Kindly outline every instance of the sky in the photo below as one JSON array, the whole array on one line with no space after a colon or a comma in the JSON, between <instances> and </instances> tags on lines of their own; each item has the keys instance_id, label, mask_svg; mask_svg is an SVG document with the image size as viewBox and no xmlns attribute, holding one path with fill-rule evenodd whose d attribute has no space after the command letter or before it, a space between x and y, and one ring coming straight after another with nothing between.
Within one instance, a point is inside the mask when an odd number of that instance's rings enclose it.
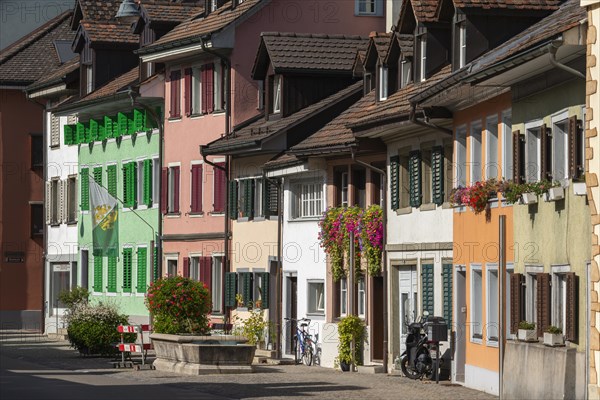
<instances>
[{"instance_id":1,"label":"sky","mask_svg":"<svg viewBox=\"0 0 600 400\"><path fill-rule=\"evenodd\" d=\"M4 48L50 20L63 12L73 8L75 0L0 0L0 50Z\"/></svg>"}]
</instances>

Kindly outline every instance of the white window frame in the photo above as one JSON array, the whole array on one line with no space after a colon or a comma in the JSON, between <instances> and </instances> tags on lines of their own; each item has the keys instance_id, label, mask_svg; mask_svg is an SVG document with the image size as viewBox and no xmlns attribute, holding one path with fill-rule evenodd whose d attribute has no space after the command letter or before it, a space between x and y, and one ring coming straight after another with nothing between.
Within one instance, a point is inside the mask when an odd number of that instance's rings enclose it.
<instances>
[{"instance_id":1,"label":"white window frame","mask_svg":"<svg viewBox=\"0 0 600 400\"><path fill-rule=\"evenodd\" d=\"M152 208L158 208L158 205L160 197L159 185L162 174L162 169L157 155L153 155L152 158Z\"/></svg>"},{"instance_id":2,"label":"white window frame","mask_svg":"<svg viewBox=\"0 0 600 400\"><path fill-rule=\"evenodd\" d=\"M412 63L408 61L404 58L400 63L400 87L403 88L409 83L410 83L411 75Z\"/></svg>"},{"instance_id":3,"label":"white window frame","mask_svg":"<svg viewBox=\"0 0 600 400\"><path fill-rule=\"evenodd\" d=\"M281 75L274 75L273 78L273 113L280 113L281 111L281 93L282 95Z\"/></svg>"},{"instance_id":4,"label":"white window frame","mask_svg":"<svg viewBox=\"0 0 600 400\"><path fill-rule=\"evenodd\" d=\"M541 139L540 135L542 123L541 119L536 121L532 121L525 124L525 172L526 182L536 182L540 180L541 152ZM535 140L536 152L536 158L534 161L530 160L530 140ZM535 168L535 174L529 172L531 168ZM538 133L537 136L533 133L536 129Z\"/></svg>"},{"instance_id":5,"label":"white window frame","mask_svg":"<svg viewBox=\"0 0 600 400\"><path fill-rule=\"evenodd\" d=\"M325 284L324 280L308 279L307 282L307 314L312 315L325 315ZM321 288L321 293L319 293L319 284ZM314 309L312 303L314 301Z\"/></svg>"},{"instance_id":6,"label":"white window frame","mask_svg":"<svg viewBox=\"0 0 600 400\"><path fill-rule=\"evenodd\" d=\"M499 321L500 317L499 306L499 269L497 263L487 263L486 266L486 343L488 346L497 347L499 338L499 329L500 325ZM495 273L496 285L496 291L495 296L491 296L492 288L491 290L492 277ZM491 340L490 329L494 323L495 326L496 340ZM491 316L492 310L495 305L496 311L496 321L492 321Z\"/></svg>"},{"instance_id":7,"label":"white window frame","mask_svg":"<svg viewBox=\"0 0 600 400\"><path fill-rule=\"evenodd\" d=\"M188 255L189 259L189 275L190 279L192 279L196 281L199 281L200 277L200 257L202 257L202 253L191 253ZM194 268L194 265L194 261L196 261L196 264Z\"/></svg>"},{"instance_id":8,"label":"white window frame","mask_svg":"<svg viewBox=\"0 0 600 400\"><path fill-rule=\"evenodd\" d=\"M323 185L321 181L317 180L302 180L298 181L292 181L291 185L291 190L292 194L290 198L291 219L313 219L321 217L323 210L323 202L324 198L323 193Z\"/></svg>"},{"instance_id":9,"label":"white window frame","mask_svg":"<svg viewBox=\"0 0 600 400\"><path fill-rule=\"evenodd\" d=\"M169 262L174 260L175 264L175 274L171 276L177 276L179 273L179 255L177 254L165 254L165 264L166 271L164 271L165 275L171 275L169 269Z\"/></svg>"},{"instance_id":10,"label":"white window frame","mask_svg":"<svg viewBox=\"0 0 600 400\"><path fill-rule=\"evenodd\" d=\"M481 264L470 264L470 299L469 303L471 304L470 311L470 342L481 344L483 336L483 274ZM475 275L479 274L480 284L479 292L480 298L478 299L475 298ZM476 331L482 338L475 337Z\"/></svg>"},{"instance_id":11,"label":"white window frame","mask_svg":"<svg viewBox=\"0 0 600 400\"><path fill-rule=\"evenodd\" d=\"M137 210L143 209L147 209L147 205L145 203L144 205L143 196L144 172L144 159L139 157L136 161L137 165L137 183L136 181L137 187Z\"/></svg>"},{"instance_id":12,"label":"white window frame","mask_svg":"<svg viewBox=\"0 0 600 400\"><path fill-rule=\"evenodd\" d=\"M461 125L455 129L455 134L456 138L455 143L455 187L462 186L466 186L467 182L467 130L466 125Z\"/></svg>"},{"instance_id":13,"label":"white window frame","mask_svg":"<svg viewBox=\"0 0 600 400\"><path fill-rule=\"evenodd\" d=\"M263 195L264 197L263 188L264 183L262 177L260 178L254 178L254 202L253 206L254 206L253 214L254 218L262 218L266 215L263 209Z\"/></svg>"},{"instance_id":14,"label":"white window frame","mask_svg":"<svg viewBox=\"0 0 600 400\"><path fill-rule=\"evenodd\" d=\"M86 64L85 66L86 80L86 94L87 94L91 93L94 89L93 76L93 68L91 64Z\"/></svg>"},{"instance_id":15,"label":"white window frame","mask_svg":"<svg viewBox=\"0 0 600 400\"><path fill-rule=\"evenodd\" d=\"M383 0L355 0L355 10L354 12L355 16L383 16Z\"/></svg>"},{"instance_id":16,"label":"white window frame","mask_svg":"<svg viewBox=\"0 0 600 400\"><path fill-rule=\"evenodd\" d=\"M66 193L65 198L66 202L65 209L66 207L65 220L67 224L78 222L77 221L78 211L78 188L77 184L78 176L77 174L73 174L68 176L66 180ZM74 197L73 204L69 205L69 200L72 192L74 192ZM73 185L69 191L69 183L72 179ZM72 213L73 219L69 218Z\"/></svg>"},{"instance_id":17,"label":"white window frame","mask_svg":"<svg viewBox=\"0 0 600 400\"><path fill-rule=\"evenodd\" d=\"M485 133L486 137L485 142L486 153L485 174L486 179L498 179L500 166L498 154L499 152L499 135L498 128L499 122L497 113L486 117L486 126ZM495 153L493 150L491 144L495 140ZM493 131L489 129L493 127Z\"/></svg>"},{"instance_id":18,"label":"white window frame","mask_svg":"<svg viewBox=\"0 0 600 400\"><path fill-rule=\"evenodd\" d=\"M339 282L340 288L340 299L339 297L340 305L340 316L346 316L348 312L348 281L346 277L342 277Z\"/></svg>"},{"instance_id":19,"label":"white window frame","mask_svg":"<svg viewBox=\"0 0 600 400\"><path fill-rule=\"evenodd\" d=\"M513 146L512 123L512 110L509 109L502 112L502 177L506 180L512 180L514 168L513 161Z\"/></svg>"},{"instance_id":20,"label":"white window frame","mask_svg":"<svg viewBox=\"0 0 600 400\"><path fill-rule=\"evenodd\" d=\"M466 63L466 52L467 48L466 41L466 22L462 21L464 22L462 22L458 24L459 34L459 68L465 67Z\"/></svg>"},{"instance_id":21,"label":"white window frame","mask_svg":"<svg viewBox=\"0 0 600 400\"><path fill-rule=\"evenodd\" d=\"M552 316L551 314L552 325L561 328L564 336L566 327L566 317L567 309L566 305L567 299L566 273L571 271L569 265L552 265L552 297L551 301L552 307Z\"/></svg>"},{"instance_id":22,"label":"white window frame","mask_svg":"<svg viewBox=\"0 0 600 400\"><path fill-rule=\"evenodd\" d=\"M342 172L341 177L341 206L346 208L349 204L348 192L349 184L349 176L348 172Z\"/></svg>"},{"instance_id":23,"label":"white window frame","mask_svg":"<svg viewBox=\"0 0 600 400\"><path fill-rule=\"evenodd\" d=\"M388 97L388 69L385 65L380 65L378 69L379 79L378 98L381 102L382 101L386 100Z\"/></svg>"},{"instance_id":24,"label":"white window frame","mask_svg":"<svg viewBox=\"0 0 600 400\"><path fill-rule=\"evenodd\" d=\"M419 36L418 40L419 50L420 50L419 57L419 81L422 82L426 80L426 51L427 45L426 34L422 34L424 35Z\"/></svg>"},{"instance_id":25,"label":"white window frame","mask_svg":"<svg viewBox=\"0 0 600 400\"><path fill-rule=\"evenodd\" d=\"M211 256L212 259L211 264L212 285L211 292L213 308L213 314L223 314L223 309L222 291L223 289L222 285L223 279L223 259L224 255L220 253L213 253Z\"/></svg>"},{"instance_id":26,"label":"white window frame","mask_svg":"<svg viewBox=\"0 0 600 400\"><path fill-rule=\"evenodd\" d=\"M214 112L223 111L224 98L222 98L223 94L222 86L223 82L223 67L221 61L217 61L212 65L214 65L213 74L213 94Z\"/></svg>"},{"instance_id":27,"label":"white window frame","mask_svg":"<svg viewBox=\"0 0 600 400\"><path fill-rule=\"evenodd\" d=\"M537 273L543 272L543 266L526 266L526 272L525 276L526 284L526 294L525 298L526 308L526 314L525 318L527 322L535 323L537 329Z\"/></svg>"},{"instance_id":28,"label":"white window frame","mask_svg":"<svg viewBox=\"0 0 600 400\"><path fill-rule=\"evenodd\" d=\"M180 201L179 208L179 212L181 212L181 172L182 172L180 163L169 163L167 169L168 173L167 174L167 206L167 213L175 213L174 208L174 203L175 199L174 192L174 184L173 171L172 173L174 167L179 167L180 174L179 175L179 203Z\"/></svg>"},{"instance_id":29,"label":"white window frame","mask_svg":"<svg viewBox=\"0 0 600 400\"><path fill-rule=\"evenodd\" d=\"M469 136L469 152L470 174L469 181L471 185L483 179L482 170L483 148L483 127L480 120L475 120L470 123ZM476 139L477 135L479 138L479 143ZM479 154L475 154L477 149Z\"/></svg>"},{"instance_id":30,"label":"white window frame","mask_svg":"<svg viewBox=\"0 0 600 400\"><path fill-rule=\"evenodd\" d=\"M565 110L552 116L551 120L552 128L552 162L551 171L553 180L561 181L569 178L570 175L569 170L568 150L569 151L568 141L569 129L569 117L568 110ZM557 151L556 151L561 140L562 135L563 160L559 163L560 160L557 159ZM559 125L564 125L564 128L562 134L558 134ZM562 169L562 174L558 174L560 166Z\"/></svg>"},{"instance_id":31,"label":"white window frame","mask_svg":"<svg viewBox=\"0 0 600 400\"><path fill-rule=\"evenodd\" d=\"M192 68L192 91L191 95L192 111L192 115L202 115L202 81L201 66L196 66Z\"/></svg>"},{"instance_id":32,"label":"white window frame","mask_svg":"<svg viewBox=\"0 0 600 400\"><path fill-rule=\"evenodd\" d=\"M366 314L366 281L364 276L357 280L357 314L360 318L364 319Z\"/></svg>"}]
</instances>

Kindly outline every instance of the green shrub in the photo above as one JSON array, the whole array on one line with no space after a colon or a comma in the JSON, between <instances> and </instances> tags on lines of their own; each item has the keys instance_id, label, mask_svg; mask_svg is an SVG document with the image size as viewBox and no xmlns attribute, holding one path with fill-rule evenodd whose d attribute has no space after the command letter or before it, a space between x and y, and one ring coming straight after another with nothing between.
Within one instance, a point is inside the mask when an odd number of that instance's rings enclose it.
<instances>
[{"instance_id":1,"label":"green shrub","mask_svg":"<svg viewBox=\"0 0 600 400\"><path fill-rule=\"evenodd\" d=\"M350 364L352 360L351 344L353 339L355 344L354 354L354 358L356 365L362 365L362 353L363 343L366 339L365 334L365 326L363 321L357 316L350 315L341 319L338 325L339 340L338 351L338 356L339 362L343 362Z\"/></svg>"},{"instance_id":2,"label":"green shrub","mask_svg":"<svg viewBox=\"0 0 600 400\"><path fill-rule=\"evenodd\" d=\"M265 331L269 326L269 322L264 320L264 313L262 309L258 309L251 312L249 317L244 320L241 326L235 329L235 334L242 335L248 339L248 344L255 345L263 341L264 341Z\"/></svg>"},{"instance_id":3,"label":"green shrub","mask_svg":"<svg viewBox=\"0 0 600 400\"><path fill-rule=\"evenodd\" d=\"M209 332L209 326L208 315L212 309L211 294L203 283L179 276L172 276L157 280L149 286L146 301L146 305L153 318L153 328L155 333L176 334L190 333L195 334L205 334Z\"/></svg>"},{"instance_id":4,"label":"green shrub","mask_svg":"<svg viewBox=\"0 0 600 400\"><path fill-rule=\"evenodd\" d=\"M117 353L116 343L120 342L121 335L117 330L118 324L128 325L128 317L119 313L115 306L101 303L100 304L91 306L92 305L82 304L75 308L69 317L69 324L67 329L68 339L72 346L83 354L88 354L109 355ZM128 334L124 336L125 343L130 343L134 342L136 338L136 334Z\"/></svg>"},{"instance_id":5,"label":"green shrub","mask_svg":"<svg viewBox=\"0 0 600 400\"><path fill-rule=\"evenodd\" d=\"M534 330L536 325L535 324L535 323L525 321L521 321L520 323L519 321L519 329L528 330Z\"/></svg>"},{"instance_id":6,"label":"green shrub","mask_svg":"<svg viewBox=\"0 0 600 400\"><path fill-rule=\"evenodd\" d=\"M72 309L81 304L87 304L90 293L87 288L77 286L70 290L64 290L60 292L58 298L60 302L64 305L67 310Z\"/></svg>"},{"instance_id":7,"label":"green shrub","mask_svg":"<svg viewBox=\"0 0 600 400\"><path fill-rule=\"evenodd\" d=\"M561 328L554 326L553 327L552 325L547 327L546 332L552 334L561 334L563 333Z\"/></svg>"}]
</instances>

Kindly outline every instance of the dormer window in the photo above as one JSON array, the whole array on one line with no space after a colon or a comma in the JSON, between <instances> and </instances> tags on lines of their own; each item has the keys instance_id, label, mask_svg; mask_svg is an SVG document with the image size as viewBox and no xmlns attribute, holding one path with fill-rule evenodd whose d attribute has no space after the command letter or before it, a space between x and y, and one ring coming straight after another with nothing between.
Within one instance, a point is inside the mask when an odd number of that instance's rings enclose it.
<instances>
[{"instance_id":1,"label":"dormer window","mask_svg":"<svg viewBox=\"0 0 600 400\"><path fill-rule=\"evenodd\" d=\"M404 88L406 86L410 83L411 75L411 69L412 71L410 59L409 61L405 59L400 62L400 88Z\"/></svg>"},{"instance_id":2,"label":"dormer window","mask_svg":"<svg viewBox=\"0 0 600 400\"><path fill-rule=\"evenodd\" d=\"M421 82L426 80L426 47L427 43L425 34L418 36L418 49L419 53L418 60L418 77L417 81Z\"/></svg>"},{"instance_id":3,"label":"dormer window","mask_svg":"<svg viewBox=\"0 0 600 400\"><path fill-rule=\"evenodd\" d=\"M210 8L211 12L213 12L217 10L218 6L217 0L210 0Z\"/></svg>"},{"instance_id":4,"label":"dormer window","mask_svg":"<svg viewBox=\"0 0 600 400\"><path fill-rule=\"evenodd\" d=\"M379 77L378 84L379 82L378 89L378 100L381 101L386 100L388 96L388 69L386 66L380 65L378 71Z\"/></svg>"},{"instance_id":5,"label":"dormer window","mask_svg":"<svg viewBox=\"0 0 600 400\"><path fill-rule=\"evenodd\" d=\"M458 70L466 65L467 56L466 51L466 17L464 13L457 11L454 18L454 37L453 62L454 70Z\"/></svg>"},{"instance_id":6,"label":"dormer window","mask_svg":"<svg viewBox=\"0 0 600 400\"><path fill-rule=\"evenodd\" d=\"M273 105L272 109L273 113L280 113L281 111L281 76L276 74L273 78L273 91L272 95L273 101Z\"/></svg>"},{"instance_id":7,"label":"dormer window","mask_svg":"<svg viewBox=\"0 0 600 400\"><path fill-rule=\"evenodd\" d=\"M85 94L89 94L90 93L94 90L93 75L93 70L92 65L84 65L85 77Z\"/></svg>"},{"instance_id":8,"label":"dormer window","mask_svg":"<svg viewBox=\"0 0 600 400\"><path fill-rule=\"evenodd\" d=\"M373 82L373 76L371 73L365 72L363 79L363 95L366 95L372 91L374 87Z\"/></svg>"}]
</instances>

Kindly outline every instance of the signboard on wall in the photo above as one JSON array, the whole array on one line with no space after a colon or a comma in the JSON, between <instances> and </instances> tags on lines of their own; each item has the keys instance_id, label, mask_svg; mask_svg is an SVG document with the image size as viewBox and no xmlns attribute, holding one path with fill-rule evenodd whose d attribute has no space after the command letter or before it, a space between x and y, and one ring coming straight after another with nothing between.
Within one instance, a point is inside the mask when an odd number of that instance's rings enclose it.
<instances>
[{"instance_id":1,"label":"signboard on wall","mask_svg":"<svg viewBox=\"0 0 600 400\"><path fill-rule=\"evenodd\" d=\"M5 252L4 254L4 258L6 263L24 263L24 257L25 253L23 252Z\"/></svg>"}]
</instances>

